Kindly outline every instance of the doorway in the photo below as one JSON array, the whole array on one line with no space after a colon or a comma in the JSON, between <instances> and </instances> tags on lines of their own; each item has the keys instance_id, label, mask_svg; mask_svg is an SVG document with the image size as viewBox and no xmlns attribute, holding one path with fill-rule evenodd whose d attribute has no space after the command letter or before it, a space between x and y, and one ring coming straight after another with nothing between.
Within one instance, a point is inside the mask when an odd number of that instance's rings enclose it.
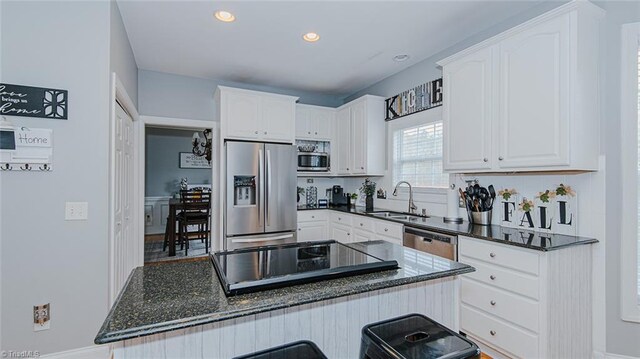
<instances>
[{"instance_id":1,"label":"doorway","mask_svg":"<svg viewBox=\"0 0 640 359\"><path fill-rule=\"evenodd\" d=\"M139 166L143 171L141 182L142 227L145 230L141 239L144 253L144 265L161 264L178 261L205 259L207 254L218 247L211 233L216 233L216 220L218 213L216 183L219 171L219 165L215 156L217 124L213 122L142 116L144 125L140 140L139 152L141 153ZM208 237L208 252L203 238L190 239L188 250L185 242L177 235L180 224L181 208L180 194L183 189L200 191L211 194L211 201ZM210 164L204 157L194 154L192 141L195 133L202 139L205 128L212 131L212 154ZM189 226L188 231L198 230L197 227Z\"/></svg>"}]
</instances>

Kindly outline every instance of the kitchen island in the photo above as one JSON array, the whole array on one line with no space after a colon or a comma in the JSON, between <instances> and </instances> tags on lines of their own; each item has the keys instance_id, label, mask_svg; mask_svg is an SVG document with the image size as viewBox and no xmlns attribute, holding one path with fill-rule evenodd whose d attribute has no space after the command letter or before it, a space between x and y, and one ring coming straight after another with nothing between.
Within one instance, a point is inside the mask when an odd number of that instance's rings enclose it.
<instances>
[{"instance_id":1,"label":"kitchen island","mask_svg":"<svg viewBox=\"0 0 640 359\"><path fill-rule=\"evenodd\" d=\"M213 267L209 261L188 262L135 268L108 315L95 340L97 344L118 342L114 345L114 358L227 358L306 338L316 343L329 358L357 358L360 344L360 330L364 325L409 313L421 313L454 330L458 330L459 282L458 275L474 271L473 267L382 241L349 244L354 248L385 260L396 260L399 265L398 269L257 292L230 297L226 296Z\"/></svg>"}]
</instances>

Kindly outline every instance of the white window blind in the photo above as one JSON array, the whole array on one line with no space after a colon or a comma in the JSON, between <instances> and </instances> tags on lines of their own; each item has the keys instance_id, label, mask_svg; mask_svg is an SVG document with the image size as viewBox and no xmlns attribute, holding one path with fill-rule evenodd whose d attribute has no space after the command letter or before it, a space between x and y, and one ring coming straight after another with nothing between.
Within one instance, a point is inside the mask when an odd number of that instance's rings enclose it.
<instances>
[{"instance_id":1,"label":"white window blind","mask_svg":"<svg viewBox=\"0 0 640 359\"><path fill-rule=\"evenodd\" d=\"M398 129L393 132L393 179L394 183L401 181L407 181L416 187L444 187L448 186L448 175L443 173L443 160L442 156L443 138L443 126L441 121L413 127Z\"/></svg>"}]
</instances>

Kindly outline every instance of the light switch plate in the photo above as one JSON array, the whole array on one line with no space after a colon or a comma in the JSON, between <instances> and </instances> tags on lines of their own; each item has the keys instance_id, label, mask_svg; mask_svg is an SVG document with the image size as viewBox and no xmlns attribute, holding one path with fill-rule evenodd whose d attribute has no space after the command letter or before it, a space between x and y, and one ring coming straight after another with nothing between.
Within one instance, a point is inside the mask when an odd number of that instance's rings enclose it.
<instances>
[{"instance_id":1,"label":"light switch plate","mask_svg":"<svg viewBox=\"0 0 640 359\"><path fill-rule=\"evenodd\" d=\"M40 331L50 329L50 303L45 304L33 306L33 319L34 331Z\"/></svg>"},{"instance_id":2,"label":"light switch plate","mask_svg":"<svg viewBox=\"0 0 640 359\"><path fill-rule=\"evenodd\" d=\"M88 220L88 202L65 202L65 220Z\"/></svg>"}]
</instances>

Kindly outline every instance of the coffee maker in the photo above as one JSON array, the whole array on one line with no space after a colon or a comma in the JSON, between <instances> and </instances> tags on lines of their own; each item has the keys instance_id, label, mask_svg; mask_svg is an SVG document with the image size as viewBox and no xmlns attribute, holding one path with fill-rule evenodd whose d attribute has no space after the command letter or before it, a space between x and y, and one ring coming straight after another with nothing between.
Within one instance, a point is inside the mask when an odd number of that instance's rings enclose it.
<instances>
[{"instance_id":1,"label":"coffee maker","mask_svg":"<svg viewBox=\"0 0 640 359\"><path fill-rule=\"evenodd\" d=\"M333 206L346 205L347 203L347 198L345 194L344 193L343 188L339 185L333 185L331 193L330 204Z\"/></svg>"}]
</instances>

